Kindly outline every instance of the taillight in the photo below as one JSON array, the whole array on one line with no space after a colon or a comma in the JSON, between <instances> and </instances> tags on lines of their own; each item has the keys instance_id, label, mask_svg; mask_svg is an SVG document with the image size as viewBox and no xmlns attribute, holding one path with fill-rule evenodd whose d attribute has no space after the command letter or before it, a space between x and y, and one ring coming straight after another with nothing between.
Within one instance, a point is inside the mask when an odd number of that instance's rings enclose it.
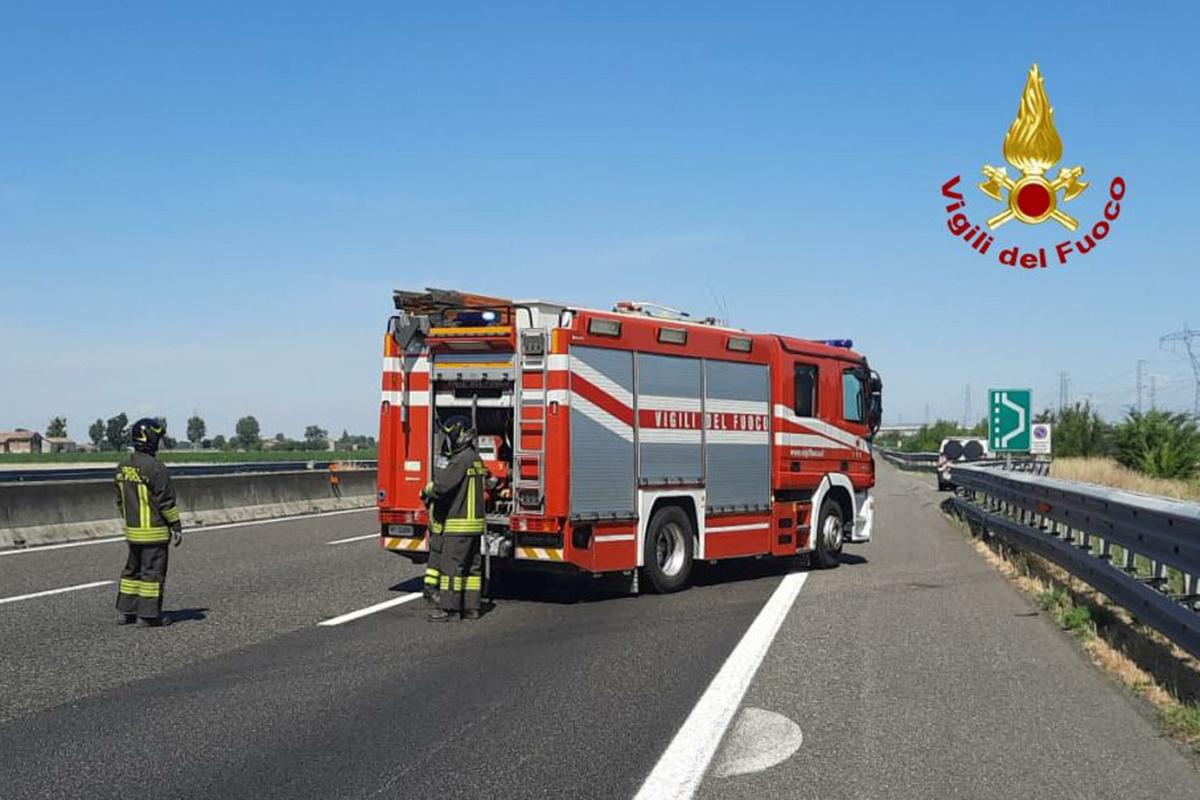
<instances>
[{"instance_id":1,"label":"taillight","mask_svg":"<svg viewBox=\"0 0 1200 800\"><path fill-rule=\"evenodd\" d=\"M527 532L558 532L561 527L557 519L553 518L529 517L514 517L512 520L512 527L514 531Z\"/></svg>"}]
</instances>

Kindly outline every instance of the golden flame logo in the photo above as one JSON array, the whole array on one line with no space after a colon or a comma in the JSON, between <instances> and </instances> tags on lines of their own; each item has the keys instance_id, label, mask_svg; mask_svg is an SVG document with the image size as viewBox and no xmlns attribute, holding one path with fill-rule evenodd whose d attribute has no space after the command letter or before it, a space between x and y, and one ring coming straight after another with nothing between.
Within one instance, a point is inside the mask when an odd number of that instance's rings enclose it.
<instances>
[{"instance_id":1,"label":"golden flame logo","mask_svg":"<svg viewBox=\"0 0 1200 800\"><path fill-rule=\"evenodd\" d=\"M1003 151L1006 160L1025 174L1040 175L1062 158L1062 142L1053 123L1053 110L1046 95L1043 78L1036 63L1031 68L1018 110L1017 116L1005 136Z\"/></svg>"},{"instance_id":2,"label":"golden flame logo","mask_svg":"<svg viewBox=\"0 0 1200 800\"><path fill-rule=\"evenodd\" d=\"M1015 181L1009 178L1005 167L984 166L982 171L987 180L979 185L980 190L997 201L1007 201L1008 209L987 220L988 227L993 229L1014 218L1028 224L1037 224L1052 218L1073 232L1077 227L1077 221L1058 208L1058 191L1063 190L1062 202L1068 202L1086 190L1088 183L1079 180L1085 170L1080 166L1060 169L1058 177L1053 181L1047 181L1043 176L1062 156L1063 144L1054 124L1053 113L1038 66L1034 64L1030 70L1015 118L1004 139L1003 152L1005 159L1023 174Z\"/></svg>"}]
</instances>

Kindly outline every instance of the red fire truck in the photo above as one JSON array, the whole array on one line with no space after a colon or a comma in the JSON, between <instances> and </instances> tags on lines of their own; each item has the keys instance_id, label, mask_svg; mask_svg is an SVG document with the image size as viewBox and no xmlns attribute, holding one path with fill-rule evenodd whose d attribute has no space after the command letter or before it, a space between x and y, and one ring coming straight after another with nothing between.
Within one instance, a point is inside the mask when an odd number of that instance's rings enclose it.
<instances>
[{"instance_id":1,"label":"red fire truck","mask_svg":"<svg viewBox=\"0 0 1200 800\"><path fill-rule=\"evenodd\" d=\"M395 309L384 342L378 502L382 547L419 562L427 558L427 512L419 496L442 452L441 428L457 417L471 420L480 435L481 458L489 469L485 550L491 560L593 573L625 573L661 592L685 587L694 561L808 553L814 566L833 567L844 544L870 541L873 523L874 464L869 443L881 421L881 381L848 341L814 341L732 329L651 304L620 303L610 312L539 301L518 301L433 289L423 292L395 292Z\"/></svg>"}]
</instances>

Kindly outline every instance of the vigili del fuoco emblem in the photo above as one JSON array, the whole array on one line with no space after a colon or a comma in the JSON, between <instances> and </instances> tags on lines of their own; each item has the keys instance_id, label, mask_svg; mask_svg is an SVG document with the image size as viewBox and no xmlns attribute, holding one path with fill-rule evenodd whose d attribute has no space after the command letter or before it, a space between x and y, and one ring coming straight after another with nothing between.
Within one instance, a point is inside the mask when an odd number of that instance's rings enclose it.
<instances>
[{"instance_id":1,"label":"vigili del fuoco emblem","mask_svg":"<svg viewBox=\"0 0 1200 800\"><path fill-rule=\"evenodd\" d=\"M1083 230L1079 238L1070 238L1054 243L1051 247L1021 244L992 248L996 238L991 232L1014 219L1032 227L1052 218L1068 231L1075 232L1080 227L1077 219L1060 207L1081 196L1090 185L1082 179L1084 166L1061 167L1052 179L1047 175L1063 157L1063 143L1054 123L1054 111L1047 96L1044 77L1035 63L1029 70L1016 115L1003 140L1003 158L1021 174L1010 177L1007 167L985 164L982 169L985 180L977 186L988 198L1005 204L1005 209L987 219L985 224L972 222L966 208L968 201L959 187L961 176L957 174L943 184L941 193L946 202L946 224L951 235L965 242L977 255L985 255L992 251L1000 265L1030 269L1046 268L1052 259L1063 266L1074 257L1091 253L1110 233L1119 215L1127 187L1124 179L1117 175L1110 180L1101 218Z\"/></svg>"},{"instance_id":2,"label":"vigili del fuoco emblem","mask_svg":"<svg viewBox=\"0 0 1200 800\"><path fill-rule=\"evenodd\" d=\"M1006 191L1008 209L986 220L988 227L993 230L1013 218L1028 224L1038 224L1052 218L1073 232L1078 226L1077 221L1058 207L1058 192L1062 191L1062 202L1068 202L1086 190L1089 184L1079 180L1084 171L1082 166L1061 168L1057 177L1051 182L1045 178L1047 171L1062 158L1063 144L1054 124L1053 113L1038 66L1034 64L1030 70L1016 116L1004 139L1003 152L1005 159L1023 174L1015 181L1008 176L1006 168L985 165L982 170L987 180L978 186L985 194L998 201L1006 201L1002 193Z\"/></svg>"}]
</instances>

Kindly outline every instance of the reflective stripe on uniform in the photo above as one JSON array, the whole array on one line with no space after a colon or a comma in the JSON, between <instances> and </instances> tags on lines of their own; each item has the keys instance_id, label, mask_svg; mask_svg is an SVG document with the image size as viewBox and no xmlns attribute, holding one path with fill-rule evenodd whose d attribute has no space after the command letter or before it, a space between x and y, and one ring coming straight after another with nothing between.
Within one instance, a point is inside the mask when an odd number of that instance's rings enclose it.
<instances>
[{"instance_id":1,"label":"reflective stripe on uniform","mask_svg":"<svg viewBox=\"0 0 1200 800\"><path fill-rule=\"evenodd\" d=\"M439 589L443 591L448 591L450 588L450 576L444 573L440 575L439 582Z\"/></svg>"},{"instance_id":2,"label":"reflective stripe on uniform","mask_svg":"<svg viewBox=\"0 0 1200 800\"><path fill-rule=\"evenodd\" d=\"M161 511L163 518L169 523L176 523L180 521L180 510L176 507L172 506Z\"/></svg>"},{"instance_id":3,"label":"reflective stripe on uniform","mask_svg":"<svg viewBox=\"0 0 1200 800\"><path fill-rule=\"evenodd\" d=\"M426 585L435 586L439 583L440 572L437 568L427 567L425 571L424 582Z\"/></svg>"},{"instance_id":4,"label":"reflective stripe on uniform","mask_svg":"<svg viewBox=\"0 0 1200 800\"><path fill-rule=\"evenodd\" d=\"M119 593L130 595L137 595L139 592L141 581L122 578L119 582Z\"/></svg>"},{"instance_id":5,"label":"reflective stripe on uniform","mask_svg":"<svg viewBox=\"0 0 1200 800\"><path fill-rule=\"evenodd\" d=\"M143 529L150 528L150 504L148 490L145 483L137 483L139 502L139 527Z\"/></svg>"},{"instance_id":6,"label":"reflective stripe on uniform","mask_svg":"<svg viewBox=\"0 0 1200 800\"><path fill-rule=\"evenodd\" d=\"M162 592L162 584L157 582L149 581L141 581L137 594L143 598L154 599L160 597Z\"/></svg>"},{"instance_id":7,"label":"reflective stripe on uniform","mask_svg":"<svg viewBox=\"0 0 1200 800\"><path fill-rule=\"evenodd\" d=\"M482 576L467 576L465 583L465 587L466 591L482 591Z\"/></svg>"},{"instance_id":8,"label":"reflective stripe on uniform","mask_svg":"<svg viewBox=\"0 0 1200 800\"><path fill-rule=\"evenodd\" d=\"M170 534L168 528L164 527L151 527L150 526L137 528L131 527L126 527L125 534L127 541L140 544L165 542L170 540Z\"/></svg>"}]
</instances>

